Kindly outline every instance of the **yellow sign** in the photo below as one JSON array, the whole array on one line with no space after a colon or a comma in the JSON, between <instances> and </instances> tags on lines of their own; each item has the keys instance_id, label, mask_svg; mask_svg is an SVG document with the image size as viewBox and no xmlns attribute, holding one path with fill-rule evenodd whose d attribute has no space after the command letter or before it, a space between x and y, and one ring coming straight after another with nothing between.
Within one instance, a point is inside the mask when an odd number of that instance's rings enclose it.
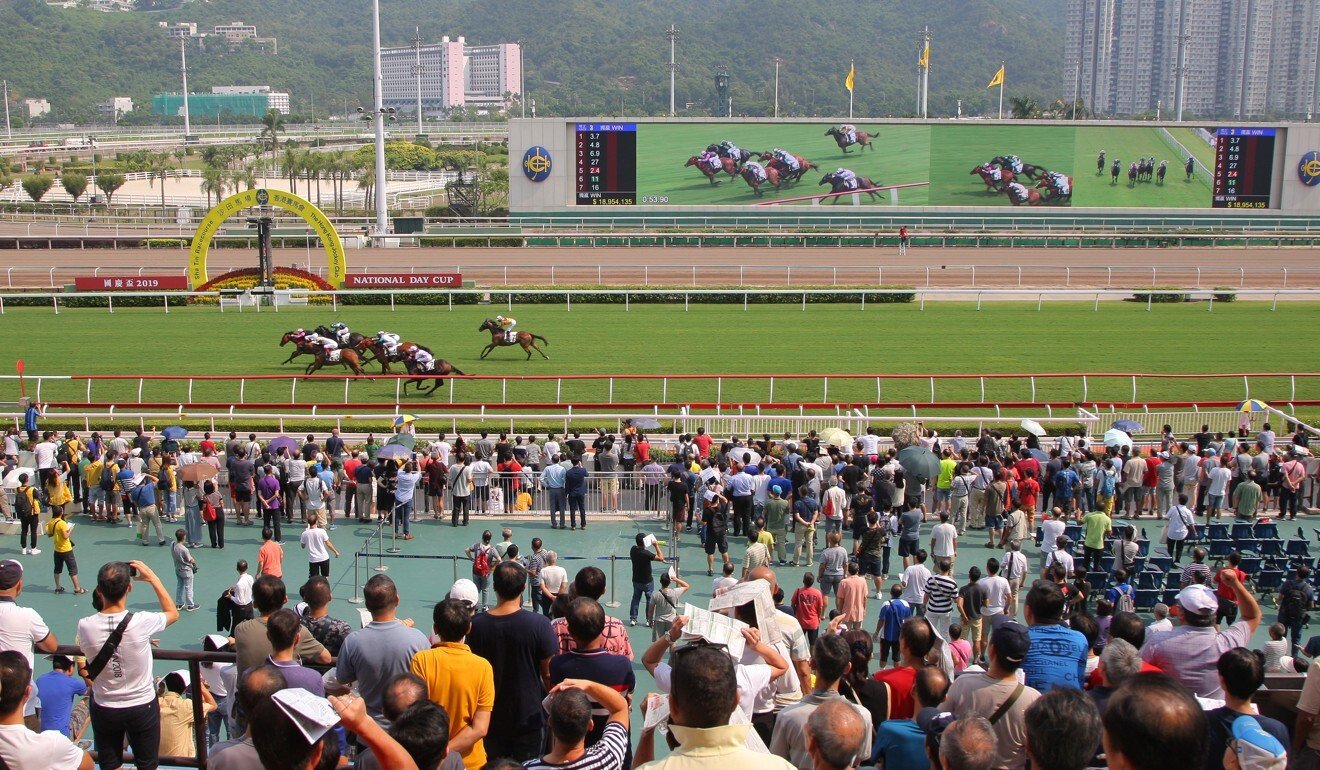
<instances>
[{"instance_id":1,"label":"yellow sign","mask_svg":"<svg viewBox=\"0 0 1320 770\"><path fill-rule=\"evenodd\" d=\"M237 193L221 201L207 213L192 238L189 259L188 277L191 288L195 290L207 281L207 257L211 243L224 221L244 210L260 205L271 205L300 216L311 228L324 245L329 267L327 281L336 286L342 285L346 271L346 261L342 242L333 225L323 212L308 200L288 192L258 188Z\"/></svg>"}]
</instances>

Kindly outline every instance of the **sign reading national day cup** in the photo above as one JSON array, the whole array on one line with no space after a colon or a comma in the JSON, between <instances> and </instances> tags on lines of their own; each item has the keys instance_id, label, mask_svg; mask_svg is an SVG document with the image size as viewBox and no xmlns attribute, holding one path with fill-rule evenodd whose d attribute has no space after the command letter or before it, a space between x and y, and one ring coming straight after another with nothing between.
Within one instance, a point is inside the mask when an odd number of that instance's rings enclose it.
<instances>
[{"instance_id":1,"label":"sign reading national day cup","mask_svg":"<svg viewBox=\"0 0 1320 770\"><path fill-rule=\"evenodd\" d=\"M460 273L355 273L346 275L343 284L344 288L397 289L414 289L457 288L462 286L462 278Z\"/></svg>"}]
</instances>

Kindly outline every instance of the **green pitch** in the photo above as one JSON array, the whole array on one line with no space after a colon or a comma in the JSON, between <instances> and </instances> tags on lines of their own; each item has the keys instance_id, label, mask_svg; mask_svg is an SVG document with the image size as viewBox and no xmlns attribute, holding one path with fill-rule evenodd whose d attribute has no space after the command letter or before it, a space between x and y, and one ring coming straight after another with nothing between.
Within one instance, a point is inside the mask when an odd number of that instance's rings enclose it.
<instances>
[{"instance_id":1,"label":"green pitch","mask_svg":"<svg viewBox=\"0 0 1320 770\"><path fill-rule=\"evenodd\" d=\"M836 124L822 123L780 125L756 124L661 125L639 124L636 155L639 203L682 205L751 205L765 201L823 194L830 190L817 184L823 175L843 166L882 185L928 181L930 156L929 127L905 125L870 126L857 121L858 130L880 129L872 150L861 151L856 145L844 153L824 131ZM821 167L806 174L802 180L777 192L764 186L762 198L756 198L744 180L722 173L714 186L694 167L684 167L689 157L700 154L708 145L728 139L741 148L760 152L780 147ZM927 188L915 188L898 193L901 205L928 205ZM888 195L882 201L873 202L877 205L888 205Z\"/></svg>"},{"instance_id":2,"label":"green pitch","mask_svg":"<svg viewBox=\"0 0 1320 770\"><path fill-rule=\"evenodd\" d=\"M1287 301L1272 312L1267 302L1215 303L1212 313L1204 303L1146 306L1128 302L1081 303L986 303L979 312L971 303L939 302L925 305L807 305L698 306L664 305L601 306L525 305L512 308L520 328L547 337L550 360L526 360L520 349L502 348L478 360L489 335L475 331L483 318L507 311L505 307L428 307L312 309L240 314L202 307L176 310L121 309L112 315L101 309L63 310L58 317L40 308L9 309L0 319L9 375L14 359L24 358L28 375L107 374L255 375L299 373L299 364L281 365L289 349L277 347L283 331L341 320L365 334L386 328L425 345L469 375L517 375L683 373L859 373L1205 372L1308 371L1320 356L1320 337L1296 333L1320 321L1320 304ZM1241 398L1242 382L1229 380L1143 381L1139 397L1154 400L1228 400ZM503 392L499 382L466 380L457 384L456 401L556 401L555 381L512 381ZM142 400L169 403L190 401L239 402L238 383L196 383L190 400L186 383L148 383ZM668 401L715 401L718 387L713 378L669 382ZM617 380L613 386L614 401L661 402L659 382ZM563 401L606 401L609 393L606 381L564 381L557 396ZM829 400L876 401L875 380L830 381ZM775 401L820 401L822 382L778 380L774 392ZM924 402L930 398L927 380L884 382L883 400ZM344 382L299 382L298 401L343 402ZM720 394L725 401L765 401L769 395L766 381L725 382ZM1025 377L988 382L986 396L993 400L1029 400L1031 387ZM350 400L393 402L394 381L362 381L351 384ZM246 401L286 401L290 383L249 381L243 393ZM1089 399L1130 399L1130 380L1090 378ZM93 400L137 400L137 380L95 383ZM87 397L86 381L45 382L42 399L74 401ZM1252 397L1275 399L1288 397L1287 377L1252 381ZM1039 399L1076 400L1078 382L1038 382ZM940 400L980 398L977 381L939 384ZM410 394L407 401L440 406L450 399L448 387L428 398ZM0 380L0 401L17 399L16 380ZM1314 383L1299 379L1297 398L1315 398Z\"/></svg>"},{"instance_id":3,"label":"green pitch","mask_svg":"<svg viewBox=\"0 0 1320 770\"><path fill-rule=\"evenodd\" d=\"M1085 127L1077 129L1075 175L1077 192L1074 196L1074 205L1088 206L1208 208L1211 204L1210 175L1199 167L1191 181L1186 180L1183 164L1187 157L1157 129ZM1146 181L1129 188L1127 180L1127 164L1141 157L1154 157L1156 161L1167 160L1170 166L1163 186ZM1200 161L1213 169L1214 151L1189 129L1181 129L1177 141L1199 157ZM1106 169L1104 175L1095 175L1095 160L1101 148L1106 151ZM1122 161L1119 183L1112 186L1109 168L1116 158Z\"/></svg>"}]
</instances>

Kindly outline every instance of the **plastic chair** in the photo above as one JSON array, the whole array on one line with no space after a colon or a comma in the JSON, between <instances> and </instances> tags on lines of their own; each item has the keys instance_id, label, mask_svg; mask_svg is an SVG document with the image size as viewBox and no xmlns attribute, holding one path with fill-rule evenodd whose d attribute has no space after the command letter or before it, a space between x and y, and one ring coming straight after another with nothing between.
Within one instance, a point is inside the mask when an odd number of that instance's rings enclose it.
<instances>
[{"instance_id":1,"label":"plastic chair","mask_svg":"<svg viewBox=\"0 0 1320 770\"><path fill-rule=\"evenodd\" d=\"M1152 556L1148 558L1148 569L1153 569L1161 573L1165 573L1173 569L1174 562L1172 556Z\"/></svg>"},{"instance_id":2,"label":"plastic chair","mask_svg":"<svg viewBox=\"0 0 1320 770\"><path fill-rule=\"evenodd\" d=\"M1138 589L1156 589L1160 587L1164 573L1153 570L1147 570L1136 574L1136 583Z\"/></svg>"},{"instance_id":3,"label":"plastic chair","mask_svg":"<svg viewBox=\"0 0 1320 770\"><path fill-rule=\"evenodd\" d=\"M1262 571L1263 561L1262 557L1243 557L1239 565L1240 569L1249 576L1254 575Z\"/></svg>"},{"instance_id":4,"label":"plastic chair","mask_svg":"<svg viewBox=\"0 0 1320 770\"><path fill-rule=\"evenodd\" d=\"M1277 592L1283 582L1286 573L1282 570L1263 570L1253 577L1253 583L1258 593L1265 594Z\"/></svg>"},{"instance_id":5,"label":"plastic chair","mask_svg":"<svg viewBox=\"0 0 1320 770\"><path fill-rule=\"evenodd\" d=\"M1308 558L1310 557L1309 550L1309 542L1301 538L1290 539L1286 544L1285 553L1289 556Z\"/></svg>"},{"instance_id":6,"label":"plastic chair","mask_svg":"<svg viewBox=\"0 0 1320 770\"><path fill-rule=\"evenodd\" d=\"M1284 555L1284 544L1282 540L1276 539L1263 539L1259 540L1260 548L1259 553L1263 556L1280 556ZM1298 541L1304 546L1306 545L1306 541Z\"/></svg>"},{"instance_id":7,"label":"plastic chair","mask_svg":"<svg viewBox=\"0 0 1320 770\"><path fill-rule=\"evenodd\" d=\"M1092 595L1098 595L1109 588L1110 584L1110 577L1107 572L1099 571L1092 571L1087 573L1086 579Z\"/></svg>"},{"instance_id":8,"label":"plastic chair","mask_svg":"<svg viewBox=\"0 0 1320 770\"><path fill-rule=\"evenodd\" d=\"M1261 536L1254 534L1254 529L1251 523L1233 523L1231 531L1231 538L1235 540L1241 540L1250 539Z\"/></svg>"},{"instance_id":9,"label":"plastic chair","mask_svg":"<svg viewBox=\"0 0 1320 770\"><path fill-rule=\"evenodd\" d=\"M1221 523L1212 523L1207 526L1209 540L1213 541L1218 540L1230 540L1230 534L1228 525ZM1251 535L1248 532L1248 537Z\"/></svg>"},{"instance_id":10,"label":"plastic chair","mask_svg":"<svg viewBox=\"0 0 1320 770\"><path fill-rule=\"evenodd\" d=\"M1234 541L1228 540L1211 540L1209 543L1209 556L1213 559L1225 559L1236 550Z\"/></svg>"},{"instance_id":11,"label":"plastic chair","mask_svg":"<svg viewBox=\"0 0 1320 770\"><path fill-rule=\"evenodd\" d=\"M1134 603L1134 608L1138 611L1143 611L1148 612L1153 609L1154 605L1159 602L1159 591L1152 589L1145 589L1139 588L1135 590Z\"/></svg>"},{"instance_id":12,"label":"plastic chair","mask_svg":"<svg viewBox=\"0 0 1320 770\"><path fill-rule=\"evenodd\" d=\"M1278 539L1279 536L1277 524L1273 522L1259 522L1252 525L1253 531L1252 536L1261 539Z\"/></svg>"}]
</instances>

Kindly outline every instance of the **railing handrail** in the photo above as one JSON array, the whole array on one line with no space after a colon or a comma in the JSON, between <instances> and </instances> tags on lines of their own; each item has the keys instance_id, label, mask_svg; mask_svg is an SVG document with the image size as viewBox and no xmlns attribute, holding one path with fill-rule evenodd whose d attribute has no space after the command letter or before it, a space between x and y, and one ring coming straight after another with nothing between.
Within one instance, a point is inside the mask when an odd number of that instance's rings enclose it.
<instances>
[{"instance_id":1,"label":"railing handrail","mask_svg":"<svg viewBox=\"0 0 1320 770\"><path fill-rule=\"evenodd\" d=\"M651 373L530 375L415 375L395 373L367 375L365 379L443 380L536 381L579 380L709 380L717 378L725 380L777 379L790 380L873 380L877 379L914 380L921 379L954 380L1001 379L1115 378L1188 379L1230 379L1272 377L1320 377L1320 372L1240 372L1176 373L1126 371L1122 372L972 373L716 373L707 374ZM360 380L365 378L336 374L310 374L199 375L185 374L74 374L60 375L24 375L25 379L102 380L229 381L248 380ZM19 380L19 375L0 375L0 380Z\"/></svg>"}]
</instances>

